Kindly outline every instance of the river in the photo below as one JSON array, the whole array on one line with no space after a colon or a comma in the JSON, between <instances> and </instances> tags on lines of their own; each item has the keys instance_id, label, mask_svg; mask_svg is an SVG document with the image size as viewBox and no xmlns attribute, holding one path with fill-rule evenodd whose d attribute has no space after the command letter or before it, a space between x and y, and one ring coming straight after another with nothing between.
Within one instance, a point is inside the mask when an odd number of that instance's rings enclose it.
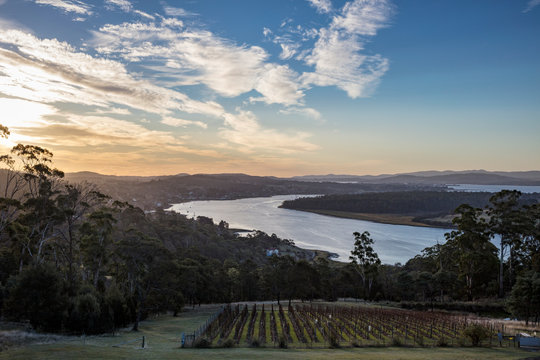
<instances>
[{"instance_id":1,"label":"river","mask_svg":"<svg viewBox=\"0 0 540 360\"><path fill-rule=\"evenodd\" d=\"M198 216L206 216L212 218L216 224L221 220L227 221L231 228L252 229L260 230L270 234L274 233L280 238L293 240L299 246L304 248L325 250L338 254L340 261L347 261L354 244L353 232L369 231L375 242L374 247L383 263L392 264L399 262L404 263L409 259L420 253L422 249L445 241L444 234L451 229L432 228L384 224L352 219L345 219L286 209L277 207L285 200L295 199L297 195L283 195L279 196L230 200L195 201L173 205L170 209L191 217Z\"/></svg>"}]
</instances>

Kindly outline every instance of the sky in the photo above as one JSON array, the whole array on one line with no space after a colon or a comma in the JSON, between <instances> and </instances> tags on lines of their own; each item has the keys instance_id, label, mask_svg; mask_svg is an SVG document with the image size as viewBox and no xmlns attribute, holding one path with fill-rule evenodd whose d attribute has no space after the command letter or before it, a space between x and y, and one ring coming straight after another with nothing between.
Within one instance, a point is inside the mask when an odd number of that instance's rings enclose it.
<instances>
[{"instance_id":1,"label":"sky","mask_svg":"<svg viewBox=\"0 0 540 360\"><path fill-rule=\"evenodd\" d=\"M504 171L540 170L540 0L349 0L160 0L0 0L0 123L10 129L10 138L1 140L0 151L5 154L17 143L38 145L54 152L54 165L65 172L90 171L115 175L164 175L182 173L245 173L255 175L290 176L312 174L376 174L436 170L463 170L480 169Z\"/></svg>"}]
</instances>

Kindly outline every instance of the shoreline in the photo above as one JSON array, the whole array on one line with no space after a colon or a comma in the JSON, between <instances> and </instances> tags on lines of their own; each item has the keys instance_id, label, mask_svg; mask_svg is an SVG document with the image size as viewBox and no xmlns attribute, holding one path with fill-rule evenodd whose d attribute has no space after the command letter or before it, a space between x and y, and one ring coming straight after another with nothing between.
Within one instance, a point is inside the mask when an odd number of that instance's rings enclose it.
<instances>
[{"instance_id":1,"label":"shoreline","mask_svg":"<svg viewBox=\"0 0 540 360\"><path fill-rule=\"evenodd\" d=\"M452 224L444 225L437 225L414 221L416 216L393 214L384 214L362 213L346 212L342 211L324 210L298 209L294 209L286 208L290 210L309 212L325 216L350 219L360 220L393 225L399 225L434 228L451 228Z\"/></svg>"}]
</instances>

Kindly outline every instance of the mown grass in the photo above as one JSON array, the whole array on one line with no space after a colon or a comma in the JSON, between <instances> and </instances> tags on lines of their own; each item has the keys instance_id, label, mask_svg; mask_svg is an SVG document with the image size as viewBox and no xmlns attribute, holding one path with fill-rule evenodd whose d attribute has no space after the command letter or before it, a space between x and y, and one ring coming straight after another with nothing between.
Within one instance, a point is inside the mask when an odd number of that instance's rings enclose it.
<instances>
[{"instance_id":1,"label":"mown grass","mask_svg":"<svg viewBox=\"0 0 540 360\"><path fill-rule=\"evenodd\" d=\"M229 349L216 348L212 349L180 349L180 332L192 332L210 316L217 308L212 306L184 312L179 317L163 316L141 322L140 332L122 331L114 336L110 335L81 337L66 337L54 343L29 345L9 349L0 353L0 359L60 359L64 360L75 359L175 359L182 358L208 360L217 359L316 359L325 360L330 359L453 359L520 359L535 356L536 354L513 348L429 348L372 347L331 349L279 349L273 344L266 344L264 348L237 347ZM140 340L115 347L114 346L143 337L147 340L146 349L140 349Z\"/></svg>"}]
</instances>

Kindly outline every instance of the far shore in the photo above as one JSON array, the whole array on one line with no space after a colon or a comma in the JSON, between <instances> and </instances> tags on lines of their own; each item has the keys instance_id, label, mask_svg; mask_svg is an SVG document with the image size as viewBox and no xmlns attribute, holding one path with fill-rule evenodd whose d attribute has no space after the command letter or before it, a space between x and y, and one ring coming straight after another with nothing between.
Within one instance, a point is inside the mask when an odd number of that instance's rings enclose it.
<instances>
[{"instance_id":1,"label":"far shore","mask_svg":"<svg viewBox=\"0 0 540 360\"><path fill-rule=\"evenodd\" d=\"M352 219L361 220L394 225L401 225L422 227L443 228L452 227L451 223L445 226L441 224L440 226L421 222L414 220L415 216L396 214L385 214L363 213L348 212L328 210L295 209L288 209L291 210L302 211L314 213L327 216Z\"/></svg>"}]
</instances>

